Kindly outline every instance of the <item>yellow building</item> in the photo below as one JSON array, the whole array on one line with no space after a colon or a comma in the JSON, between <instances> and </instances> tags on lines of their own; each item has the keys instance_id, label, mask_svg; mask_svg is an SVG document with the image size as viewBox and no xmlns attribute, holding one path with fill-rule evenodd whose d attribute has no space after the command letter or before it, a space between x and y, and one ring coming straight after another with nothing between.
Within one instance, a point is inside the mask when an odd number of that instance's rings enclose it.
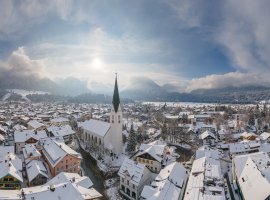
<instances>
[{"instance_id":1,"label":"yellow building","mask_svg":"<svg viewBox=\"0 0 270 200\"><path fill-rule=\"evenodd\" d=\"M7 174L7 175L1 178L0 181L0 189L12 190L15 189L13 190L17 189L20 189L21 187L22 180L19 180L13 176L9 174Z\"/></svg>"}]
</instances>

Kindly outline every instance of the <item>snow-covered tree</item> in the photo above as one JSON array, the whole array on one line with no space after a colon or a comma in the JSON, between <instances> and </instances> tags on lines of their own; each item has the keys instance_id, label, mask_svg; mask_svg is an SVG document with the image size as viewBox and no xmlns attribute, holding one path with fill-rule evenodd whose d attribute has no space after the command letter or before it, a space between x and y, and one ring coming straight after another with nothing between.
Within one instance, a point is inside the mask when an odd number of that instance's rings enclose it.
<instances>
[{"instance_id":1,"label":"snow-covered tree","mask_svg":"<svg viewBox=\"0 0 270 200\"><path fill-rule=\"evenodd\" d=\"M136 143L137 143L136 139L136 135L135 131L133 127L133 125L132 123L130 130L128 141L127 146L127 151L130 152L134 152L136 148Z\"/></svg>"}]
</instances>

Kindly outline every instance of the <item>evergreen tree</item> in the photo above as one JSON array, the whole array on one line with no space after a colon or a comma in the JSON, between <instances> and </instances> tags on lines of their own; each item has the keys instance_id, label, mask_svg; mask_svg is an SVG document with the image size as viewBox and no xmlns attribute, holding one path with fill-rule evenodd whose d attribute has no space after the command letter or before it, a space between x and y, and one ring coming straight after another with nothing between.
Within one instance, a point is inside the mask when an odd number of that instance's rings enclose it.
<instances>
[{"instance_id":1,"label":"evergreen tree","mask_svg":"<svg viewBox=\"0 0 270 200\"><path fill-rule=\"evenodd\" d=\"M164 123L161 131L161 136L163 140L165 140L167 136L167 130L166 123Z\"/></svg>"},{"instance_id":2,"label":"evergreen tree","mask_svg":"<svg viewBox=\"0 0 270 200\"><path fill-rule=\"evenodd\" d=\"M128 141L127 146L127 151L130 152L134 152L136 147L136 136L133 126L133 125L132 123L130 130Z\"/></svg>"},{"instance_id":3,"label":"evergreen tree","mask_svg":"<svg viewBox=\"0 0 270 200\"><path fill-rule=\"evenodd\" d=\"M265 118L267 116L268 112L267 106L268 105L264 104L263 109L261 113L261 117Z\"/></svg>"},{"instance_id":4,"label":"evergreen tree","mask_svg":"<svg viewBox=\"0 0 270 200\"><path fill-rule=\"evenodd\" d=\"M255 117L253 113L250 113L249 117L248 124L254 126L255 124Z\"/></svg>"},{"instance_id":5,"label":"evergreen tree","mask_svg":"<svg viewBox=\"0 0 270 200\"><path fill-rule=\"evenodd\" d=\"M137 143L142 143L144 139L142 133L139 133L137 136Z\"/></svg>"}]
</instances>

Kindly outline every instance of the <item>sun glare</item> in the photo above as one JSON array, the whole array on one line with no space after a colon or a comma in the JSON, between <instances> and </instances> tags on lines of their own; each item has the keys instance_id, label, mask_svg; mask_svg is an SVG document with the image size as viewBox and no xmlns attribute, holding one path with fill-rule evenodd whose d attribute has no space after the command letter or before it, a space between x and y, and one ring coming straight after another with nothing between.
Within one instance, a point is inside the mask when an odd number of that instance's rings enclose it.
<instances>
[{"instance_id":1,"label":"sun glare","mask_svg":"<svg viewBox=\"0 0 270 200\"><path fill-rule=\"evenodd\" d=\"M102 59L96 58L94 60L93 58L92 65L93 69L98 70L102 69L102 66L103 64L101 60Z\"/></svg>"}]
</instances>

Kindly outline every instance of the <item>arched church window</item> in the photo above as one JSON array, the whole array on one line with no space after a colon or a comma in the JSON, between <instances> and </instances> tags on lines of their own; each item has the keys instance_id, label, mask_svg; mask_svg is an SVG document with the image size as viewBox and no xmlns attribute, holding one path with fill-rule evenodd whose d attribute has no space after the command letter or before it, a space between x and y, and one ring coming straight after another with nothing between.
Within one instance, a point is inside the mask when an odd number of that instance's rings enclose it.
<instances>
[{"instance_id":1,"label":"arched church window","mask_svg":"<svg viewBox=\"0 0 270 200\"><path fill-rule=\"evenodd\" d=\"M120 115L118 115L118 121L120 124Z\"/></svg>"}]
</instances>

